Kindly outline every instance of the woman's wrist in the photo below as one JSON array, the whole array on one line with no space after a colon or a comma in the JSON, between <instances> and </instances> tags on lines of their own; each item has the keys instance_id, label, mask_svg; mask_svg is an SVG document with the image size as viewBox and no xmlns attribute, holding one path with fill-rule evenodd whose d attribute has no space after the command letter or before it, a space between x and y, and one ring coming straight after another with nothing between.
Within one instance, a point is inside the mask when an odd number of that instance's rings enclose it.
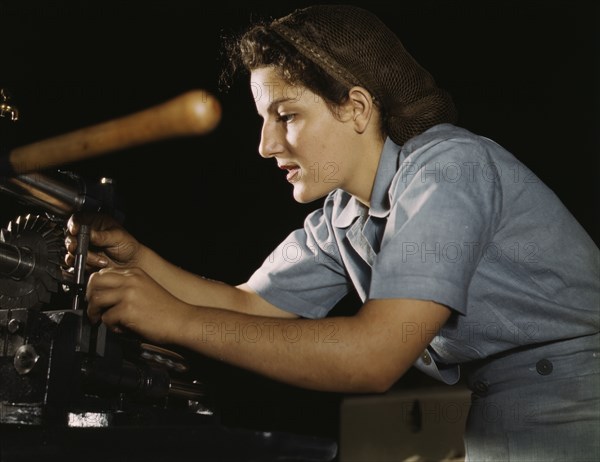
<instances>
[{"instance_id":1,"label":"woman's wrist","mask_svg":"<svg viewBox=\"0 0 600 462\"><path fill-rule=\"evenodd\" d=\"M152 268L153 264L153 259L157 259L157 255L151 249L140 243L138 243L138 248L132 261L133 265L132 266L138 267L144 270L149 273L148 269Z\"/></svg>"}]
</instances>

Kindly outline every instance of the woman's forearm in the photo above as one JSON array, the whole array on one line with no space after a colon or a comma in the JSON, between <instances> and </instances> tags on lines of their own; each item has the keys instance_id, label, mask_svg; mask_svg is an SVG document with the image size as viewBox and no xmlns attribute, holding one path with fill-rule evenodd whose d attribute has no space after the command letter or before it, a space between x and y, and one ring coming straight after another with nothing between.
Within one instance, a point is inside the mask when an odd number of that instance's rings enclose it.
<instances>
[{"instance_id":1,"label":"woman's forearm","mask_svg":"<svg viewBox=\"0 0 600 462\"><path fill-rule=\"evenodd\" d=\"M194 274L167 261L149 247L141 246L138 255L137 262L139 266L158 283L174 296L191 305L218 308L249 314L279 317L297 317L293 314L282 310L270 304L261 298L244 285L237 287L223 282L210 279Z\"/></svg>"}]
</instances>

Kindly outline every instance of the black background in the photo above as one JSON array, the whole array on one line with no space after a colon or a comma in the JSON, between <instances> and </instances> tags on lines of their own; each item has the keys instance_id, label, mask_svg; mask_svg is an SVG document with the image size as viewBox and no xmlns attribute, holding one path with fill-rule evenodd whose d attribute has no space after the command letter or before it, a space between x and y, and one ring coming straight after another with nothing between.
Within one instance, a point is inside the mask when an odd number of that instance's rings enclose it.
<instances>
[{"instance_id":1,"label":"black background","mask_svg":"<svg viewBox=\"0 0 600 462\"><path fill-rule=\"evenodd\" d=\"M278 16L311 2L256 3L244 7L225 3L150 0L128 2L0 1L0 86L9 90L22 115L16 124L0 119L1 141L4 147L18 146L112 119L158 104L191 89L205 89L217 95L223 106L222 122L214 132L202 137L161 141L64 167L94 182L103 175L114 178L129 231L166 258L195 273L234 284L244 282L281 239L301 224L305 214L320 205L294 203L290 186L272 161L266 161L257 154L260 124L246 81L239 81L227 95L218 92L221 37L239 31L253 18ZM461 115L458 124L503 144L550 185L598 244L599 152L598 125L598 7L591 1L430 1L348 2L366 7L380 16L400 37L407 48L453 96ZM222 366L219 375L231 423L266 428L280 428L309 433L336 435L338 395L298 390ZM6 223L24 209L1 196L0 223ZM351 296L339 313L350 312L357 303ZM399 387L426 380L411 374Z\"/></svg>"}]
</instances>

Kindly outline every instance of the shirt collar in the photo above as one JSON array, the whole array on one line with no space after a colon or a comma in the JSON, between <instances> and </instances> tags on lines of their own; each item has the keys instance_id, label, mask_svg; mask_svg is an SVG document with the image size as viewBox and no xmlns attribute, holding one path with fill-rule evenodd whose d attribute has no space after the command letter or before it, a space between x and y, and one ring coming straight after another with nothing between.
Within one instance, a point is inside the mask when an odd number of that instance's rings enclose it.
<instances>
[{"instance_id":1,"label":"shirt collar","mask_svg":"<svg viewBox=\"0 0 600 462\"><path fill-rule=\"evenodd\" d=\"M355 198L344 191L338 190L338 201L339 213L334 216L331 223L338 228L344 228L351 225L354 219L366 213L377 218L384 218L389 214L390 210L388 191L399 165L399 154L401 147L397 145L388 137L384 144L380 158L376 174L370 201L370 209L368 209Z\"/></svg>"},{"instance_id":2,"label":"shirt collar","mask_svg":"<svg viewBox=\"0 0 600 462\"><path fill-rule=\"evenodd\" d=\"M393 179L399 167L399 155L401 147L397 145L388 137L384 145L378 167L371 196L369 214L378 218L384 218L390 213L390 205L388 192Z\"/></svg>"}]
</instances>

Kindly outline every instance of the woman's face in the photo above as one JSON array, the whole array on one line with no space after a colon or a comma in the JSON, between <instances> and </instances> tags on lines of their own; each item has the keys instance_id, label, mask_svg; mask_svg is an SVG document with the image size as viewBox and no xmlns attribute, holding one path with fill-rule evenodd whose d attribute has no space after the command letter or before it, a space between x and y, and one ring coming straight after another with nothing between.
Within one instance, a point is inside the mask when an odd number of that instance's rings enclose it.
<instances>
[{"instance_id":1,"label":"woman's face","mask_svg":"<svg viewBox=\"0 0 600 462\"><path fill-rule=\"evenodd\" d=\"M263 119L259 152L264 158L274 158L281 169L287 172L286 178L293 186L293 193L295 200L301 203L307 203L323 197L333 190L340 188L352 193L354 173L359 166L358 150L354 142L354 132L350 107L341 107L339 116L334 116L322 99L304 87L291 85L283 80L273 68L265 67L251 71L251 87L258 113Z\"/></svg>"}]
</instances>

